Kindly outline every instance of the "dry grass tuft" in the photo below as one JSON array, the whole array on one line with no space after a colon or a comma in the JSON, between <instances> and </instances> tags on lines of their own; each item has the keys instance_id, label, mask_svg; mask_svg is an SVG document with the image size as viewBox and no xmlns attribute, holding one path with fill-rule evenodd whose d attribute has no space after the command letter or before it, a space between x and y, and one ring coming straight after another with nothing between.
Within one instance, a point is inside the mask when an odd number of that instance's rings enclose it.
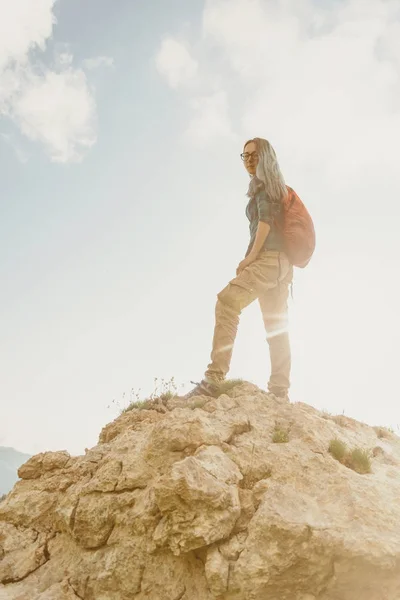
<instances>
[{"instance_id":1,"label":"dry grass tuft","mask_svg":"<svg viewBox=\"0 0 400 600\"><path fill-rule=\"evenodd\" d=\"M275 427L272 437L272 442L275 443L288 443L289 441L289 429L281 427L279 424L276 424Z\"/></svg>"},{"instance_id":2,"label":"dry grass tuft","mask_svg":"<svg viewBox=\"0 0 400 600\"><path fill-rule=\"evenodd\" d=\"M366 474L371 473L371 455L369 451L358 448L355 448L349 451L345 443L336 438L336 439L331 440L329 447L329 451L335 459L345 466L360 474Z\"/></svg>"},{"instance_id":3,"label":"dry grass tuft","mask_svg":"<svg viewBox=\"0 0 400 600\"><path fill-rule=\"evenodd\" d=\"M159 382L158 377L154 379L155 388L151 395L143 400L141 400L138 392L131 391L131 398L133 398L127 406L121 410L121 414L126 413L132 410L156 410L161 407L166 405L168 401L177 396L177 386L173 377L167 381L162 378Z\"/></svg>"},{"instance_id":4,"label":"dry grass tuft","mask_svg":"<svg viewBox=\"0 0 400 600\"><path fill-rule=\"evenodd\" d=\"M215 397L217 397L223 394L227 394L234 388L239 385L243 383L243 379L232 379L230 380L226 380L218 384L217 391L215 395Z\"/></svg>"}]
</instances>

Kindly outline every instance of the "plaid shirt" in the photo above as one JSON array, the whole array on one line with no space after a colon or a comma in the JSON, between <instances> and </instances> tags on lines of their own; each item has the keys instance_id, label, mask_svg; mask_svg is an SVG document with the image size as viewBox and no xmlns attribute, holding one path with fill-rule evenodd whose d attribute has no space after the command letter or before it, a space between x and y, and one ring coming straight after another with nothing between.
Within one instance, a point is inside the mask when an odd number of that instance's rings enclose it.
<instances>
[{"instance_id":1,"label":"plaid shirt","mask_svg":"<svg viewBox=\"0 0 400 600\"><path fill-rule=\"evenodd\" d=\"M256 191L255 196L251 196L246 208L246 215L249 220L250 242L246 253L246 257L250 252L255 240L258 225L259 221L269 224L271 228L262 248L262 250L277 250L279 251L283 249L283 241L282 236L276 224L276 220L279 224L282 218L282 206L271 201L267 195L264 189Z\"/></svg>"}]
</instances>

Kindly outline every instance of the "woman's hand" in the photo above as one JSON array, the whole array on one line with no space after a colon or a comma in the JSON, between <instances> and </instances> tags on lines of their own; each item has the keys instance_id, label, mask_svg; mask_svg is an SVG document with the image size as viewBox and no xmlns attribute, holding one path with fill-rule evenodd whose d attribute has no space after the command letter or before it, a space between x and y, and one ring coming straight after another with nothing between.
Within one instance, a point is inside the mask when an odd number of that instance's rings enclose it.
<instances>
[{"instance_id":1,"label":"woman's hand","mask_svg":"<svg viewBox=\"0 0 400 600\"><path fill-rule=\"evenodd\" d=\"M256 257L255 255L249 254L245 259L240 262L236 270L236 274L238 275L246 268L252 263L253 263Z\"/></svg>"}]
</instances>

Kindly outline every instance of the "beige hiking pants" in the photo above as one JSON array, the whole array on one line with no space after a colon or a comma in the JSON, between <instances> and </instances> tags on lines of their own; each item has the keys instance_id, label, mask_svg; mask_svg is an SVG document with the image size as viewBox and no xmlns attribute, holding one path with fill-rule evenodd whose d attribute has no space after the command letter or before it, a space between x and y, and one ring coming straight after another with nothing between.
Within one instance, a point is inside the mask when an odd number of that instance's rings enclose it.
<instances>
[{"instance_id":1,"label":"beige hiking pants","mask_svg":"<svg viewBox=\"0 0 400 600\"><path fill-rule=\"evenodd\" d=\"M261 309L270 351L271 374L268 386L268 390L278 395L287 393L290 386L291 355L288 331L288 322L287 305L289 286L293 277L293 268L289 262L287 256L282 252L266 250L260 253L257 259L228 284L218 295L216 307L216 318L211 361L205 375L208 381L220 381L225 379L229 369L241 311L258 298Z\"/></svg>"}]
</instances>

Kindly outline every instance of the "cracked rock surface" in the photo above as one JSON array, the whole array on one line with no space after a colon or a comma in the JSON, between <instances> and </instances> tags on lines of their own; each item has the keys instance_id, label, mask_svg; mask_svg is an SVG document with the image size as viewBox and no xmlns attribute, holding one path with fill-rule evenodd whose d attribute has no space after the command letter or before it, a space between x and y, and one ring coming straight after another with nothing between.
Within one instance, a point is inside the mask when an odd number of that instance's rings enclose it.
<instances>
[{"instance_id":1,"label":"cracked rock surface","mask_svg":"<svg viewBox=\"0 0 400 600\"><path fill-rule=\"evenodd\" d=\"M177 397L151 410L131 410L102 429L98 445L78 458L63 452L44 453L31 458L19 471L20 480L0 505L0 600L400 600L400 439L392 433L378 437L376 429L345 417L331 418L303 403L288 404L273 400L255 386L244 383L217 399L199 398L186 402ZM333 437L371 452L372 473L361 475L339 463L327 450ZM288 432L287 443L272 442L276 425Z\"/></svg>"}]
</instances>

